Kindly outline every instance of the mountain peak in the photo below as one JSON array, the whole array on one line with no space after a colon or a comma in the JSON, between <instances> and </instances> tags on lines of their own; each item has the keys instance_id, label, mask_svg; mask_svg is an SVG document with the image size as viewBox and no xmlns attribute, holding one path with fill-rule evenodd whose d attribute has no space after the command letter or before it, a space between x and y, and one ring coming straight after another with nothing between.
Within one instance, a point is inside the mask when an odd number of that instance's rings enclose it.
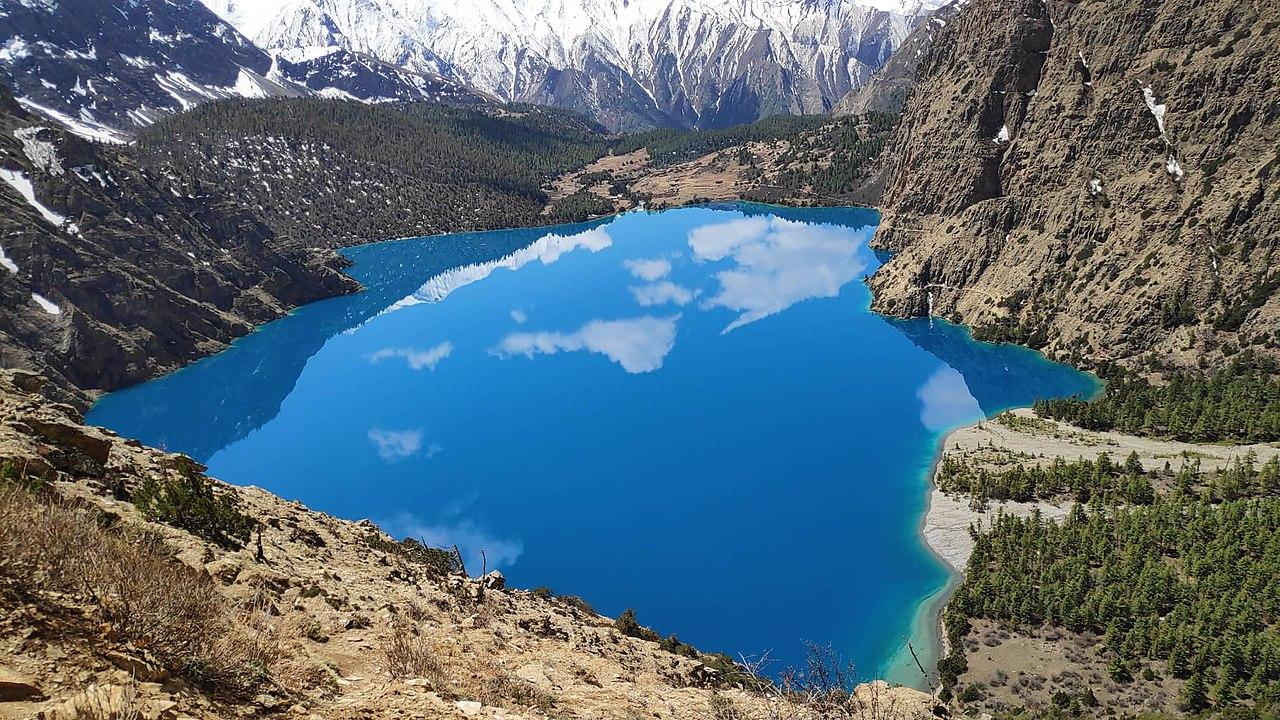
<instances>
[{"instance_id":1,"label":"mountain peak","mask_svg":"<svg viewBox=\"0 0 1280 720\"><path fill-rule=\"evenodd\" d=\"M711 127L732 124L775 113L822 113L874 71L904 38L918 18L943 4L943 0L658 0L641 2L629 0L203 0L208 7L262 47L296 52L300 48L338 46L411 71L436 73L507 101L552 104L579 110L619 130L658 125Z\"/></svg>"}]
</instances>

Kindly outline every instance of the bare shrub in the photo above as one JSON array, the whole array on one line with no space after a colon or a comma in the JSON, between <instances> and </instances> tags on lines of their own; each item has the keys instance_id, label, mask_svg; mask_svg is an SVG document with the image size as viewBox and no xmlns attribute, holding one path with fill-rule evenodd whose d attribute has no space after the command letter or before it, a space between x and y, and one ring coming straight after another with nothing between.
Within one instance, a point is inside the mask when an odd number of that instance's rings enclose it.
<instances>
[{"instance_id":1,"label":"bare shrub","mask_svg":"<svg viewBox=\"0 0 1280 720\"><path fill-rule=\"evenodd\" d=\"M324 698L332 698L337 696L340 691L337 671L331 667L313 661L284 662L277 671L277 679L285 686L291 689L309 692Z\"/></svg>"},{"instance_id":2,"label":"bare shrub","mask_svg":"<svg viewBox=\"0 0 1280 720\"><path fill-rule=\"evenodd\" d=\"M709 698L710 714L711 720L749 720L749 715L745 713L733 699L718 692L713 692Z\"/></svg>"},{"instance_id":3,"label":"bare shrub","mask_svg":"<svg viewBox=\"0 0 1280 720\"><path fill-rule=\"evenodd\" d=\"M166 545L154 535L131 527L106 527L99 509L63 498L46 488L35 494L18 484L0 482L0 581L8 591L34 596L50 591L74 594L96 605L114 638L144 650L165 668L220 690L237 694L249 691L269 669L269 651L257 639L243 636L252 629L244 627L209 577L173 559Z\"/></svg>"},{"instance_id":4,"label":"bare shrub","mask_svg":"<svg viewBox=\"0 0 1280 720\"><path fill-rule=\"evenodd\" d=\"M406 616L414 623L419 623L425 620L429 617L428 611L420 605L415 600L411 600L406 604L405 611Z\"/></svg>"},{"instance_id":5,"label":"bare shrub","mask_svg":"<svg viewBox=\"0 0 1280 720\"><path fill-rule=\"evenodd\" d=\"M99 605L115 633L121 638L150 649L165 666L178 667L191 664L206 665L211 660L213 639L226 633L230 626L225 600L207 578L184 566L178 565L163 554L163 546L156 538L143 533L128 532L121 535L96 537L88 572Z\"/></svg>"},{"instance_id":6,"label":"bare shrub","mask_svg":"<svg viewBox=\"0 0 1280 720\"><path fill-rule=\"evenodd\" d=\"M730 719L792 720L922 720L930 715L924 709L900 705L898 696L883 682L857 684L853 666L841 662L831 648L809 643L804 668L785 670L776 684L763 672L769 661L767 656L752 662L743 661L742 670L756 681L748 686L756 700L749 709L743 704L725 705L718 710L713 704L713 712L730 712L735 714L714 716Z\"/></svg>"},{"instance_id":7,"label":"bare shrub","mask_svg":"<svg viewBox=\"0 0 1280 720\"><path fill-rule=\"evenodd\" d=\"M555 697L532 683L521 678L499 672L485 680L481 688L478 699L487 704L499 706L514 706L536 709L545 714L552 710L556 701Z\"/></svg>"},{"instance_id":8,"label":"bare shrub","mask_svg":"<svg viewBox=\"0 0 1280 720\"><path fill-rule=\"evenodd\" d=\"M408 622L400 621L392 621L389 634L382 640L380 649L384 662L384 666L390 676L396 679L411 677L423 678L431 681L434 688L438 690L444 688L444 675L443 668L434 650L426 638L419 633L416 625Z\"/></svg>"},{"instance_id":9,"label":"bare shrub","mask_svg":"<svg viewBox=\"0 0 1280 720\"><path fill-rule=\"evenodd\" d=\"M218 656L236 658L235 669L239 685L244 686L252 685L272 675L284 656L282 645L283 631L279 619L272 615L270 600L264 588L259 587L247 605L233 614L233 620L228 632L215 643L215 650Z\"/></svg>"}]
</instances>

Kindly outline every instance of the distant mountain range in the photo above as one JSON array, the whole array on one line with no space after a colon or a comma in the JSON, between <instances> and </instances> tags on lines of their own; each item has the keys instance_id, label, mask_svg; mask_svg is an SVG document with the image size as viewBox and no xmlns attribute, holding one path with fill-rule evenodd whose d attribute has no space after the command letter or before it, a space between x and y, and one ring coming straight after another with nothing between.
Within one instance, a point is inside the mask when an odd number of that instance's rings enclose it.
<instances>
[{"instance_id":1,"label":"distant mountain range","mask_svg":"<svg viewBox=\"0 0 1280 720\"><path fill-rule=\"evenodd\" d=\"M557 106L579 112L610 129L721 127L775 114L824 113L883 64L911 30L944 0L455 0L205 0L201 2L140 2L136 0L0 0L0 81L10 85L24 107L57 118L82 135L105 140L120 139L166 115L216 98L315 95L371 102L420 99L468 103L516 101Z\"/></svg>"}]
</instances>

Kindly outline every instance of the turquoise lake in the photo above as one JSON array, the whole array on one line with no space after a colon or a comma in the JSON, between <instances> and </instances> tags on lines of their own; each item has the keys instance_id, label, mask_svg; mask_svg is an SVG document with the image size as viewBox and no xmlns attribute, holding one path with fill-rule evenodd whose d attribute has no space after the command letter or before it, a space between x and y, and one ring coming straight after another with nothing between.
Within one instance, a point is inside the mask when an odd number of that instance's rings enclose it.
<instances>
[{"instance_id":1,"label":"turquoise lake","mask_svg":"<svg viewBox=\"0 0 1280 720\"><path fill-rule=\"evenodd\" d=\"M950 576L917 535L926 503L927 471L947 430L1043 397L1094 393L1096 380L1023 348L977 343L960 327L937 320L890 320L871 312L865 278L881 263L868 244L880 216L866 209L792 209L730 203L653 213L633 212L591 224L391 241L346 250L366 291L309 305L180 372L101 399L87 419L153 445L190 454L225 481L259 486L341 517L373 519L392 534L460 547L473 574L481 569L480 551L516 585L582 596L605 615L634 607L641 622L705 649L755 657L769 650L776 670L803 660L804 640L831 645L864 673L911 681L910 668L889 665L913 627L919 603L945 585Z\"/></svg>"}]
</instances>

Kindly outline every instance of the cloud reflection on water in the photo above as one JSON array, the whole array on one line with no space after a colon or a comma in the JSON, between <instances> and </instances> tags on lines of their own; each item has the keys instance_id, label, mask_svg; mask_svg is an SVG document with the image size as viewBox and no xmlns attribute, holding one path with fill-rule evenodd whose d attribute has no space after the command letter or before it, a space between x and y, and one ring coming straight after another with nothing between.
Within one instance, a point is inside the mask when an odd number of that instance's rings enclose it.
<instances>
[{"instance_id":1,"label":"cloud reflection on water","mask_svg":"<svg viewBox=\"0 0 1280 720\"><path fill-rule=\"evenodd\" d=\"M651 282L667 276L672 271L672 265L670 261L664 258L656 258L654 259L631 259L623 261L623 266L631 272L633 276L639 279Z\"/></svg>"},{"instance_id":2,"label":"cloud reflection on water","mask_svg":"<svg viewBox=\"0 0 1280 720\"><path fill-rule=\"evenodd\" d=\"M452 342L444 341L430 348L422 349L411 347L399 347L383 348L369 355L368 359L371 364L377 364L383 360L397 358L404 359L409 368L413 370L427 369L434 370L438 363L452 354L454 348Z\"/></svg>"},{"instance_id":3,"label":"cloud reflection on water","mask_svg":"<svg viewBox=\"0 0 1280 720\"><path fill-rule=\"evenodd\" d=\"M798 222L771 216L744 218L695 228L688 233L688 243L697 259L707 261L733 260L736 267L716 272L721 290L702 304L704 308L722 307L740 312L739 316L724 329L725 333L782 311L803 300L836 296L844 285L868 270L868 262L858 253L868 240L869 230Z\"/></svg>"},{"instance_id":4,"label":"cloud reflection on water","mask_svg":"<svg viewBox=\"0 0 1280 720\"><path fill-rule=\"evenodd\" d=\"M671 303L681 306L687 305L696 296L696 292L670 281L663 281L642 286L631 286L629 290L639 305L646 307Z\"/></svg>"},{"instance_id":5,"label":"cloud reflection on water","mask_svg":"<svg viewBox=\"0 0 1280 720\"><path fill-rule=\"evenodd\" d=\"M936 370L915 393L921 404L920 418L923 425L931 431L937 432L980 420L986 416L977 400L971 392L962 374L950 366L943 365Z\"/></svg>"},{"instance_id":6,"label":"cloud reflection on water","mask_svg":"<svg viewBox=\"0 0 1280 720\"><path fill-rule=\"evenodd\" d=\"M400 430L387 430L378 428L368 430L367 437L374 445L380 458L387 462L394 462L417 454L421 448L423 433L422 429Z\"/></svg>"},{"instance_id":7,"label":"cloud reflection on water","mask_svg":"<svg viewBox=\"0 0 1280 720\"><path fill-rule=\"evenodd\" d=\"M377 522L380 527L395 538L412 538L430 547L458 547L468 571L477 574L484 568L490 570L509 567L523 554L524 546L520 540L499 537L467 518L452 519L437 523L427 523L410 513L400 513L393 517Z\"/></svg>"},{"instance_id":8,"label":"cloud reflection on water","mask_svg":"<svg viewBox=\"0 0 1280 720\"><path fill-rule=\"evenodd\" d=\"M538 354L551 354L584 350L604 355L630 373L644 373L659 369L674 345L677 323L680 315L666 317L645 316L631 319L607 321L593 320L572 333L549 332L527 333L512 333L503 338L492 352L501 357L520 355L531 358Z\"/></svg>"}]
</instances>

